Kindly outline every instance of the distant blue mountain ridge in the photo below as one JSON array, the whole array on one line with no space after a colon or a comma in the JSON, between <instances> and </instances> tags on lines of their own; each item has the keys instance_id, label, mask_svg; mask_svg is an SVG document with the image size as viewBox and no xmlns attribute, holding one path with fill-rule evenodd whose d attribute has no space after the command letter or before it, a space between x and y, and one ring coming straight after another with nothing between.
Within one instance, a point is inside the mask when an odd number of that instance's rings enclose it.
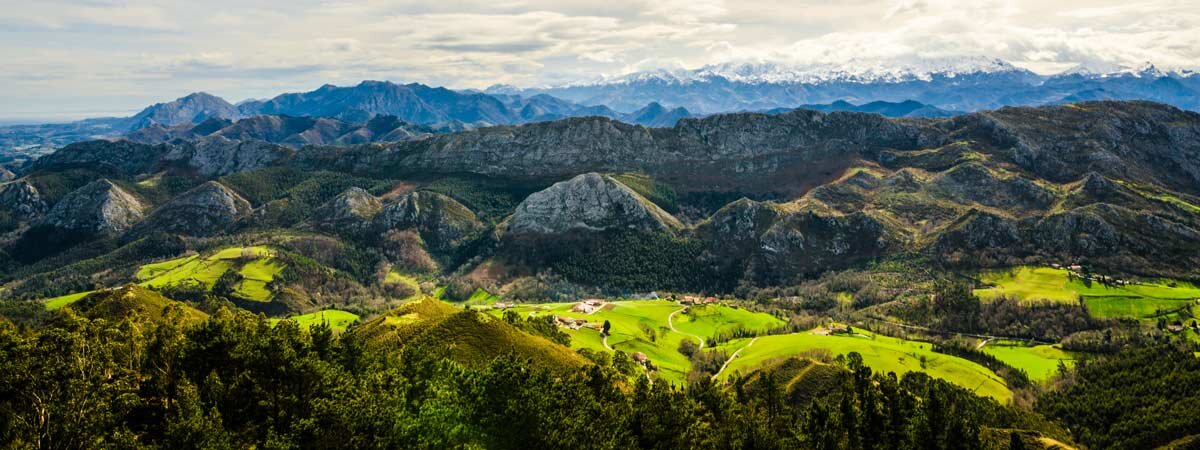
<instances>
[{"instance_id":1,"label":"distant blue mountain ridge","mask_svg":"<svg viewBox=\"0 0 1200 450\"><path fill-rule=\"evenodd\" d=\"M399 128L423 131L399 135L411 136L497 125L521 124L584 116L599 116L652 127L668 127L685 118L740 111L774 113L800 108L822 111L849 111L882 114L891 117L945 117L984 109L1069 103L1092 100L1151 100L1189 110L1200 110L1200 76L1192 72L1164 72L1151 65L1102 73L1085 67L1046 77L998 60L975 58L888 67L865 64L850 66L793 67L767 63L708 66L696 70L638 72L609 79L551 87L525 88L497 85L484 90L455 90L416 83L402 84L384 81L365 81L353 86L324 85L313 91L281 94L273 98L232 103L202 91L171 101L149 106L131 117L90 119L65 124L0 126L0 152L54 147L87 139L119 137L151 127L175 127L197 125L211 118L232 122L258 116L329 118L349 124L365 124L374 117L393 116ZM285 120L263 122L297 123Z\"/></svg>"}]
</instances>

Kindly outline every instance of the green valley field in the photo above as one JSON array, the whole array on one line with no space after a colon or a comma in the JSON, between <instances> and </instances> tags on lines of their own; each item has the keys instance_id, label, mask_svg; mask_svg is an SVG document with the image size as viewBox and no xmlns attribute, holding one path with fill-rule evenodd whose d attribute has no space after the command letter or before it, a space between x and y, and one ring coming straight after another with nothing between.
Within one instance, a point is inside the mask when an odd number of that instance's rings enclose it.
<instances>
[{"instance_id":1,"label":"green valley field","mask_svg":"<svg viewBox=\"0 0 1200 450\"><path fill-rule=\"evenodd\" d=\"M210 292L222 276L231 271L236 275L237 282L232 285L232 295L247 301L269 302L274 294L266 287L285 267L275 259L273 250L263 246L248 247L231 247L222 249L206 257L198 254L143 265L136 271L135 278L140 286L158 290L165 288L187 286ZM46 309L57 309L81 299L92 291L87 291L48 299L44 301Z\"/></svg>"},{"instance_id":2,"label":"green valley field","mask_svg":"<svg viewBox=\"0 0 1200 450\"><path fill-rule=\"evenodd\" d=\"M1173 310L1193 305L1200 296L1200 287L1183 281L1169 280L1140 281L1135 283L1109 286L1071 276L1067 270L1047 267L1027 267L1023 266L1000 271L992 271L981 273L980 280L991 287L975 290L975 294L984 300L1004 296L1013 297L1027 302L1048 301L1071 303L1083 301L1092 316L1098 318L1152 318Z\"/></svg>"},{"instance_id":3,"label":"green valley field","mask_svg":"<svg viewBox=\"0 0 1200 450\"><path fill-rule=\"evenodd\" d=\"M692 306L689 314L683 314L684 308L673 302L663 300L611 302L594 313L571 312L572 303L518 305L512 310L523 316L556 316L585 319L598 327L606 320L611 323L611 333L606 346L598 328L563 329L571 336L571 347L602 351L621 350L628 353L643 352L657 368L659 379L682 384L691 368L691 361L678 350L682 340L705 341L708 350L712 337L740 329L763 332L783 326L783 321L770 315L722 305ZM745 374L772 361L821 349L837 356L857 351L869 367L882 372L892 371L900 374L911 371L923 371L984 395L1004 401L1012 396L1002 379L983 366L961 358L933 352L930 344L861 332L851 336L827 335L805 332L733 339L713 348L735 357L720 374L723 379L738 373ZM499 316L502 310L490 310Z\"/></svg>"},{"instance_id":4,"label":"green valley field","mask_svg":"<svg viewBox=\"0 0 1200 450\"><path fill-rule=\"evenodd\" d=\"M1044 381L1056 373L1060 362L1068 367L1074 367L1076 356L1056 346L1048 345L1024 346L1017 343L1000 342L1002 343L990 343L980 350L995 357L1006 364L1025 371L1031 380L1038 381Z\"/></svg>"},{"instance_id":5,"label":"green valley field","mask_svg":"<svg viewBox=\"0 0 1200 450\"><path fill-rule=\"evenodd\" d=\"M750 346L751 339L737 339L719 348L731 352L740 350L737 357L726 368L721 377L727 378L736 374L745 374L771 361L790 356L825 350L834 354L859 353L866 365L879 372L894 372L899 375L908 372L925 372L931 376L943 379L973 391L979 395L992 397L1003 402L1011 398L1011 393L999 376L979 364L957 357L933 352L931 344L906 340L860 331L850 335L823 334L811 331L806 332L758 337Z\"/></svg>"},{"instance_id":6,"label":"green valley field","mask_svg":"<svg viewBox=\"0 0 1200 450\"><path fill-rule=\"evenodd\" d=\"M289 320L295 322L301 327L306 329L312 326L323 323L328 324L330 328L336 332L343 332L352 324L359 321L360 317L353 313L335 309L329 309L306 314L293 316L284 319L270 319L270 323L275 324L283 320Z\"/></svg>"}]
</instances>

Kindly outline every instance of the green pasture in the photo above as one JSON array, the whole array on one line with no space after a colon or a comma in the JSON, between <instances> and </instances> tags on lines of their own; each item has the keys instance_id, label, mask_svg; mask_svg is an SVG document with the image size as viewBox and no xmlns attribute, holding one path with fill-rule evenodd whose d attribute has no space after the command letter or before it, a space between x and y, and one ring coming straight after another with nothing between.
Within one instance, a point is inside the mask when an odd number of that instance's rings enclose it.
<instances>
[{"instance_id":1,"label":"green pasture","mask_svg":"<svg viewBox=\"0 0 1200 450\"><path fill-rule=\"evenodd\" d=\"M194 255L162 262L144 265L138 271L136 276L143 286L158 289L169 286L194 283L206 289L211 289L218 279L229 270L237 270L240 280L234 287L234 295L249 300L268 302L273 295L266 286L284 269L283 264L273 258L274 254L271 249L262 246L225 248L207 257Z\"/></svg>"},{"instance_id":2,"label":"green pasture","mask_svg":"<svg viewBox=\"0 0 1200 450\"><path fill-rule=\"evenodd\" d=\"M247 262L238 272L242 279L236 286L234 294L245 299L268 302L273 295L266 286L283 270L283 265L272 258L266 257Z\"/></svg>"},{"instance_id":3,"label":"green pasture","mask_svg":"<svg viewBox=\"0 0 1200 450\"><path fill-rule=\"evenodd\" d=\"M157 290L172 286L192 284L210 291L219 278L230 270L236 270L241 280L234 286L234 295L248 300L259 301L270 301L272 294L267 286L285 267L275 258L272 250L263 246L225 248L209 256L191 255L170 260L146 264L138 268L134 276L140 286ZM80 299L91 292L82 292L44 300L47 309L57 309Z\"/></svg>"},{"instance_id":4,"label":"green pasture","mask_svg":"<svg viewBox=\"0 0 1200 450\"><path fill-rule=\"evenodd\" d=\"M1026 346L1018 345L989 345L982 348L983 352L993 356L1008 365L1025 371L1031 380L1038 381L1043 381L1049 378L1057 372L1059 361L1069 367L1074 366L1076 356L1055 346L1049 345Z\"/></svg>"},{"instance_id":5,"label":"green pasture","mask_svg":"<svg viewBox=\"0 0 1200 450\"><path fill-rule=\"evenodd\" d=\"M611 302L602 309L591 314L571 312L572 303L563 303L519 306L513 310L522 315L544 316L549 315L584 319L601 325L607 319L611 325L608 346L628 353L643 352L657 368L660 379L682 384L691 367L688 358L678 352L679 345L685 339L696 341L693 337L671 331L668 325L668 315L683 308L674 302L663 300ZM583 328L578 330L564 329L572 338L572 347L604 350L603 342L598 329ZM684 333L703 334L688 330L711 329L719 324L729 322L718 317L709 317L703 321L696 321L691 328L678 328ZM682 324L684 314L675 314L676 327ZM722 310L737 311L732 308L718 307ZM500 310L493 310L493 314L502 314ZM759 323L766 319L753 319Z\"/></svg>"},{"instance_id":6,"label":"green pasture","mask_svg":"<svg viewBox=\"0 0 1200 450\"><path fill-rule=\"evenodd\" d=\"M682 313L676 314L673 321L676 328L685 333L702 336L707 338L734 331L740 328L755 331L765 331L786 325L784 321L768 314L753 312L748 310L720 305L701 305L690 307L686 314Z\"/></svg>"},{"instance_id":7,"label":"green pasture","mask_svg":"<svg viewBox=\"0 0 1200 450\"><path fill-rule=\"evenodd\" d=\"M1190 283L1172 280L1145 280L1126 285L1106 286L1097 282L1089 282L1069 276L1068 270L1045 267L1016 267L1011 269L981 273L980 279L992 287L975 290L975 294L984 300L1006 295L1024 301L1052 301L1068 303L1084 302L1092 316L1099 318L1147 318L1182 307L1200 297L1200 288Z\"/></svg>"},{"instance_id":8,"label":"green pasture","mask_svg":"<svg viewBox=\"0 0 1200 450\"><path fill-rule=\"evenodd\" d=\"M71 294L44 300L46 309L51 310L56 310L75 302L95 291L88 291L86 292L75 293Z\"/></svg>"},{"instance_id":9,"label":"green pasture","mask_svg":"<svg viewBox=\"0 0 1200 450\"><path fill-rule=\"evenodd\" d=\"M718 347L731 353L739 346L746 346L720 376L725 379L738 373L745 374L771 361L802 354L809 351L825 349L835 354L860 353L866 365L879 372L894 372L899 375L908 372L924 372L933 377L943 379L973 391L980 395L990 396L1004 402L1011 398L1011 393L1002 379L984 366L961 358L933 352L930 344L862 332L852 335L824 335L810 332L764 336L757 339L752 345L747 344L750 339L738 339ZM925 360L924 368L920 360L923 356Z\"/></svg>"},{"instance_id":10,"label":"green pasture","mask_svg":"<svg viewBox=\"0 0 1200 450\"><path fill-rule=\"evenodd\" d=\"M328 309L307 314L292 316L285 319L269 319L272 325L274 325L283 320L289 320L294 322L301 327L306 329L321 323L327 323L334 332L343 332L352 324L358 321L360 317L353 313L335 309Z\"/></svg>"}]
</instances>

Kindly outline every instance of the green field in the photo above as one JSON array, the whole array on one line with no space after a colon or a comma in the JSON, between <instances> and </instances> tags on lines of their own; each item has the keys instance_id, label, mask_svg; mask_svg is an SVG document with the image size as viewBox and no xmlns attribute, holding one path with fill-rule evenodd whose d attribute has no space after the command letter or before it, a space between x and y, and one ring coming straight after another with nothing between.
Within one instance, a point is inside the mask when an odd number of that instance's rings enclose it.
<instances>
[{"instance_id":1,"label":"green field","mask_svg":"<svg viewBox=\"0 0 1200 450\"><path fill-rule=\"evenodd\" d=\"M1036 381L1044 381L1056 373L1060 361L1068 367L1074 366L1075 356L1055 346L1049 345L1028 346L1016 345L988 345L983 347L982 351L993 356L1008 365L1025 371L1030 379Z\"/></svg>"},{"instance_id":2,"label":"green field","mask_svg":"<svg viewBox=\"0 0 1200 450\"><path fill-rule=\"evenodd\" d=\"M45 305L48 310L56 310L75 302L95 291L88 291L86 292L76 293L58 297L48 299L44 301Z\"/></svg>"},{"instance_id":3,"label":"green field","mask_svg":"<svg viewBox=\"0 0 1200 450\"><path fill-rule=\"evenodd\" d=\"M1189 300L1119 297L1083 297L1091 315L1100 318L1145 318L1156 317L1164 312L1178 309L1194 302Z\"/></svg>"},{"instance_id":4,"label":"green field","mask_svg":"<svg viewBox=\"0 0 1200 450\"><path fill-rule=\"evenodd\" d=\"M1025 301L1037 301L1044 300L1073 303L1082 299L1094 317L1103 318L1146 318L1154 316L1160 312L1179 308L1200 297L1200 288L1190 283L1170 280L1146 281L1128 285L1111 287L1070 277L1068 270L1045 267L1018 267L1008 270L986 272L980 275L981 280L993 287L975 290L976 295L983 299L989 299L1001 296L1009 296Z\"/></svg>"},{"instance_id":5,"label":"green field","mask_svg":"<svg viewBox=\"0 0 1200 450\"><path fill-rule=\"evenodd\" d=\"M251 261L245 264L238 272L242 279L236 286L234 295L244 298L259 301L269 301L273 294L266 287L283 269L283 265L272 258L267 257Z\"/></svg>"},{"instance_id":6,"label":"green field","mask_svg":"<svg viewBox=\"0 0 1200 450\"><path fill-rule=\"evenodd\" d=\"M676 328L685 333L707 337L711 337L743 328L748 330L765 331L785 325L784 321L768 314L753 312L743 309L717 305L692 306L687 314L680 313L675 315L673 322Z\"/></svg>"},{"instance_id":7,"label":"green field","mask_svg":"<svg viewBox=\"0 0 1200 450\"><path fill-rule=\"evenodd\" d=\"M321 323L328 323L331 329L336 332L343 332L352 324L360 320L358 315L345 311L334 309L328 309L307 314L292 316L285 319L269 319L273 325L283 320L289 320L295 322L301 327L306 329Z\"/></svg>"},{"instance_id":8,"label":"green field","mask_svg":"<svg viewBox=\"0 0 1200 450\"><path fill-rule=\"evenodd\" d=\"M481 288L477 288L465 302L467 305L490 305L502 299L499 296L492 294Z\"/></svg>"},{"instance_id":9,"label":"green field","mask_svg":"<svg viewBox=\"0 0 1200 450\"><path fill-rule=\"evenodd\" d=\"M690 368L690 361L677 350L682 340L694 338L670 331L667 322L668 315L682 308L671 301L635 301L611 302L611 306L591 314L569 312L573 303L552 304L517 312L525 314L532 311L536 315L555 315L576 318L584 318L592 322L602 323L607 319L611 324L609 347L630 353L643 352L658 369L659 378L682 384ZM598 330L584 328L579 330L565 330L572 336L572 346L600 350L605 349Z\"/></svg>"},{"instance_id":10,"label":"green field","mask_svg":"<svg viewBox=\"0 0 1200 450\"><path fill-rule=\"evenodd\" d=\"M864 363L879 372L894 372L899 375L908 372L925 372L931 376L946 380L985 396L989 396L1004 402L1011 398L1011 393L1002 379L984 366L961 358L933 352L930 344L863 332L853 335L824 335L811 332L804 332L781 335L762 336L746 348L750 339L734 340L718 348L727 350L731 353L738 348L745 347L721 375L725 379L737 373L746 374L768 362L818 349L825 349L837 354L856 352L862 355ZM925 367L922 368L921 357L925 357Z\"/></svg>"},{"instance_id":11,"label":"green field","mask_svg":"<svg viewBox=\"0 0 1200 450\"><path fill-rule=\"evenodd\" d=\"M551 315L586 319L590 322L603 323L606 319L612 323L608 346L630 353L639 352L645 353L652 363L659 369L658 376L662 379L681 384L690 370L691 364L687 357L677 352L680 342L694 337L671 331L668 325L668 315L683 308L674 302L662 300L612 302L603 309L592 314L570 312L573 303L566 303L519 306L513 310L523 315ZM676 314L674 321L681 332L703 336L710 336L710 331L730 326L736 319L726 318L724 314L735 315L752 323L768 323L775 318L766 314L752 313L722 306L711 305L706 307L713 309L699 320L689 321L681 314ZM579 330L564 329L572 338L572 347L602 351L606 350L598 330L584 328ZM493 314L500 314L499 310L493 310ZM754 314L766 317L753 317Z\"/></svg>"},{"instance_id":12,"label":"green field","mask_svg":"<svg viewBox=\"0 0 1200 450\"><path fill-rule=\"evenodd\" d=\"M612 327L608 343L612 348L628 352L643 352L659 370L658 377L669 382L682 383L691 367L690 361L678 351L680 342L695 335L706 338L741 327L764 330L784 325L782 321L770 315L721 305L692 306L692 314L675 313L672 321L679 332L671 331L666 318L682 308L677 303L661 301L618 301L592 314L570 312L572 303L533 305L520 305L512 309L522 315L552 315L586 319L599 324L608 319ZM746 373L769 361L803 353L815 349L826 349L835 354L858 352L863 355L864 361L875 370L896 372L921 371L920 356L926 356L927 373L1004 401L1012 396L1001 379L985 367L964 359L932 352L930 344L903 340L884 336L862 337L822 336L807 332L759 337L750 347L751 339L735 339L715 347L729 354L746 347L721 375L726 377L735 372ZM598 330L586 328L571 330L563 328L572 338L572 347L604 351L605 347ZM496 316L503 313L499 310L491 310Z\"/></svg>"},{"instance_id":13,"label":"green field","mask_svg":"<svg viewBox=\"0 0 1200 450\"><path fill-rule=\"evenodd\" d=\"M218 278L233 266L233 261L222 259L201 258L197 256L187 257L155 264L162 266L155 267L150 270L139 270L138 279L143 286L157 289L169 286L187 283L196 283L210 290ZM172 267L165 270L164 267ZM141 276L146 274L147 278Z\"/></svg>"},{"instance_id":14,"label":"green field","mask_svg":"<svg viewBox=\"0 0 1200 450\"><path fill-rule=\"evenodd\" d=\"M206 289L211 289L218 279L229 270L236 270L241 279L234 287L234 295L248 300L269 302L273 294L266 287L283 269L283 265L273 258L274 252L266 247L256 246L254 247L234 247L223 249L208 257L194 255L167 261L144 265L138 271L136 277L143 286L157 289L181 284L194 283Z\"/></svg>"},{"instance_id":15,"label":"green field","mask_svg":"<svg viewBox=\"0 0 1200 450\"><path fill-rule=\"evenodd\" d=\"M273 295L266 286L285 268L280 262L274 259L273 250L263 246L225 248L207 257L193 255L160 262L146 264L140 267L134 275L140 286L158 290L166 287L187 284L194 284L206 290L211 290L219 278L229 270L237 270L240 279L234 287L234 296L254 301L269 301ZM57 309L74 302L87 295L90 291L62 296L44 300L47 309Z\"/></svg>"}]
</instances>

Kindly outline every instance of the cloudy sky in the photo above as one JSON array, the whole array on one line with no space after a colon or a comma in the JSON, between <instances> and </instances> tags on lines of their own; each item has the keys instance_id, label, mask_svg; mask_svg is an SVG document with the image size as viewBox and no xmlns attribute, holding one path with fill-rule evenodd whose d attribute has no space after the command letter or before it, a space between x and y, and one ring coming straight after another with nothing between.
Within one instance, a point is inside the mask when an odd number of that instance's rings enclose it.
<instances>
[{"instance_id":1,"label":"cloudy sky","mask_svg":"<svg viewBox=\"0 0 1200 450\"><path fill-rule=\"evenodd\" d=\"M17 118L62 119L129 113L153 102L169 100L194 91L208 91L232 101L314 89L324 83L351 84L367 78L467 88L494 84L543 85L653 68L695 67L710 63L744 60L766 60L794 63L839 61L854 58L998 57L1041 73L1058 72L1081 62L1138 65L1149 60L1161 68L1194 68L1200 64L1200 3L1195 0L845 0L838 2L799 0L435 0L431 1L239 0L0 0L0 120Z\"/></svg>"}]
</instances>

